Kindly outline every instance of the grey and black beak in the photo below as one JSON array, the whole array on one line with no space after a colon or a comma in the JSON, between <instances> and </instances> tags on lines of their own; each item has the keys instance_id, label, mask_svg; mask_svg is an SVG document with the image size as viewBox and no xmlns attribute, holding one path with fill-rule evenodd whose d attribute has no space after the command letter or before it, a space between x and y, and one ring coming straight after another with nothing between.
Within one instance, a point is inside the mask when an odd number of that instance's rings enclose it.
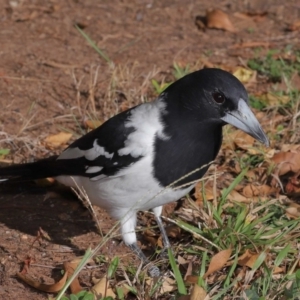
<instances>
[{"instance_id":1,"label":"grey and black beak","mask_svg":"<svg viewBox=\"0 0 300 300\"><path fill-rule=\"evenodd\" d=\"M233 111L227 111L224 117L220 118L225 122L232 125L245 132L268 147L269 145L269 141L260 124L253 113L250 108L244 100L240 99L238 103L238 108Z\"/></svg>"}]
</instances>

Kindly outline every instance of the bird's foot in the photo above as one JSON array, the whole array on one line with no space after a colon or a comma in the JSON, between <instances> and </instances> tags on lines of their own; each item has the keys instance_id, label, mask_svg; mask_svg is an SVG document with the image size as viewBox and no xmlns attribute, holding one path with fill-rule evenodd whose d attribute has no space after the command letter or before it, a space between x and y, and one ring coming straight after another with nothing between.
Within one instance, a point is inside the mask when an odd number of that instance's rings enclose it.
<instances>
[{"instance_id":1,"label":"bird's foot","mask_svg":"<svg viewBox=\"0 0 300 300\"><path fill-rule=\"evenodd\" d=\"M161 275L160 270L157 266L151 264L148 270L148 272L149 276L153 278L154 277L159 277Z\"/></svg>"},{"instance_id":2,"label":"bird's foot","mask_svg":"<svg viewBox=\"0 0 300 300\"><path fill-rule=\"evenodd\" d=\"M150 262L149 261L142 251L136 243L134 243L128 245L133 252L140 258L144 265L146 264L150 264L149 265L148 273L150 277L159 277L160 275L160 271L158 267L154 265Z\"/></svg>"}]
</instances>

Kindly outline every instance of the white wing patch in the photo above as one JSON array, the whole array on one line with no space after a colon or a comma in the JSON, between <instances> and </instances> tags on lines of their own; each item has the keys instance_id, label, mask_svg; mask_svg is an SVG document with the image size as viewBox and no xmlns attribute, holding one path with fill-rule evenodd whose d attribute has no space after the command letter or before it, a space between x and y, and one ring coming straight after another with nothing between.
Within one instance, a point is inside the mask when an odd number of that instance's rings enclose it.
<instances>
[{"instance_id":1,"label":"white wing patch","mask_svg":"<svg viewBox=\"0 0 300 300\"><path fill-rule=\"evenodd\" d=\"M106 151L104 147L102 147L97 143L98 139L96 139L93 144L93 148L90 149L85 151L84 156L89 160L93 160L97 158L97 157L102 155L103 156L106 158L111 159L114 155L114 153L110 153Z\"/></svg>"},{"instance_id":2,"label":"white wing patch","mask_svg":"<svg viewBox=\"0 0 300 300\"><path fill-rule=\"evenodd\" d=\"M110 153L106 151L104 147L99 146L97 143L98 139L96 139L93 144L93 147L87 150L82 150L77 147L73 148L69 148L67 149L63 152L61 154L57 159L74 159L79 158L84 156L85 158L89 160L93 160L102 155L103 156L108 159L112 159L114 155L114 153Z\"/></svg>"},{"instance_id":3,"label":"white wing patch","mask_svg":"<svg viewBox=\"0 0 300 300\"><path fill-rule=\"evenodd\" d=\"M86 171L86 173L96 173L100 172L103 168L104 167L96 166L90 166L92 167L88 167Z\"/></svg>"},{"instance_id":4,"label":"white wing patch","mask_svg":"<svg viewBox=\"0 0 300 300\"><path fill-rule=\"evenodd\" d=\"M165 110L166 105L161 97L155 101L151 103L146 103L138 107L133 110L129 119L125 124L125 127L132 127L136 129L135 131L129 134L125 142L125 147L117 151L120 156L129 155L135 158L141 156L145 156L151 154L153 150L153 145L154 139L156 135L163 139L169 139L164 133L164 127L161 121L161 115L167 112Z\"/></svg>"}]
</instances>

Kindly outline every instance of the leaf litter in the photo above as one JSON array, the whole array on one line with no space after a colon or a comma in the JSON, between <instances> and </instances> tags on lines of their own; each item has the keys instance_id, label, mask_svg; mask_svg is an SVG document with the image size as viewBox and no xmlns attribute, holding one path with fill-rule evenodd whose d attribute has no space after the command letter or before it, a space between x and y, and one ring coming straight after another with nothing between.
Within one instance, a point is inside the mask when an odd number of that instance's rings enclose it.
<instances>
[{"instance_id":1,"label":"leaf litter","mask_svg":"<svg viewBox=\"0 0 300 300\"><path fill-rule=\"evenodd\" d=\"M288 136L278 135L276 126L280 125L288 129L291 116L286 114L286 106L290 99L290 95L279 96L269 91L258 92L255 90L255 96L269 108L283 107L283 111L278 110L271 118L267 110L257 112L258 117L270 135L274 148L269 150L257 144L252 137L236 131L231 131L225 137L218 168L223 174L221 178L217 178L216 183L212 180L197 185L194 197L198 206L204 209L204 213L198 212L194 207L191 210L185 200L182 209L176 209L170 212L186 220L202 229L209 224L213 230L217 230L218 226L212 216L213 212L207 208L207 200L212 207L220 198L222 189L229 185L245 167L249 167L244 180L235 186L227 197L228 202L223 207L235 207L239 204L247 203L249 207L246 217L246 224L257 221L257 216L254 212L253 220L249 216L256 204L262 204L264 200L276 199L282 205L281 197L284 192L289 196L297 196L299 189L299 163L298 159L299 147L299 138L295 143L291 143ZM234 255L237 255L237 265L241 267L240 272L241 278L246 281L248 271L257 265L257 261L261 254L263 246L259 245L257 251L246 249L238 249L236 253L232 248L224 247L221 251L209 248L209 244L201 243L195 240L191 243L187 234L176 225L168 226L168 235L173 239L174 245L183 241L188 243L192 247L201 249L201 253L207 249L209 256L206 266L206 273L201 275L207 278L210 284L218 284L218 280L228 272L228 266L234 263ZM240 12L240 14L225 12L218 8L206 12L204 28L219 29L237 34L240 29L236 23L230 21L232 16L247 20L251 19L255 22L264 22L269 16L266 12L258 13ZM260 90L260 80L256 71L251 69L240 60L239 66L229 66L240 80L250 87ZM44 142L48 149L59 149L65 146L72 138L71 134L61 133L47 137ZM177 257L180 268L188 265L189 277L195 272L199 273L199 262L197 256L189 256L182 251ZM200 276L196 275L190 289L190 295L180 296L184 299L209 299L206 289L197 285ZM237 44L230 47L251 48L259 47L269 49L273 43L269 41L258 41L253 39L249 41L242 40ZM295 219L299 218L299 205L290 201L284 203L287 217ZM176 291L176 280L170 277L163 280L163 288L158 293L162 298L164 293ZM97 293L98 295L108 295L106 287L111 288L109 280L102 275ZM156 231L149 231L144 234L152 238L152 246L163 246ZM88 120L84 124L89 130L98 126L102 122ZM219 67L224 62L213 64L207 53L206 64L211 67ZM273 274L280 274L287 271L284 266L274 268ZM224 221L231 216L225 210L219 215ZM266 261L272 265L272 254L266 253ZM28 21L36 19L37 15L33 13L32 18L24 18L19 20ZM31 265L30 260L25 263L28 274ZM264 158L257 162L250 161L254 157ZM139 286L141 282L133 283L128 280L132 286ZM292 30L298 30L296 21L293 25ZM60 280L54 284L54 289L58 288ZM65 270L64 276L73 270ZM42 286L34 280L34 285ZM241 248L243 243L236 242ZM259 223L255 229L260 230ZM278 186L285 188L283 192ZM212 242L217 237L213 235ZM142 88L147 92L147 87ZM260 269L257 274L262 274ZM100 280L96 279L93 284ZM203 231L211 229L208 227Z\"/></svg>"}]
</instances>

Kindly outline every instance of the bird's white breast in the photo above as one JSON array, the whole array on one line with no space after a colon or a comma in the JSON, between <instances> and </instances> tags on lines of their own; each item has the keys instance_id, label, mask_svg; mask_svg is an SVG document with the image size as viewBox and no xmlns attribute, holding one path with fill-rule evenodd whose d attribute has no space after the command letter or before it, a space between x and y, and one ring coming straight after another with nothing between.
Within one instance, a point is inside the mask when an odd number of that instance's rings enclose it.
<instances>
[{"instance_id":1,"label":"bird's white breast","mask_svg":"<svg viewBox=\"0 0 300 300\"><path fill-rule=\"evenodd\" d=\"M132 210L136 211L154 208L176 200L185 195L193 187L189 187L182 190L176 190L162 187L153 175L154 141L157 136L162 139L169 139L164 133L164 127L161 121L161 114L166 113L165 108L165 104L161 98L151 103L144 104L132 110L131 115L125 125L127 127L133 127L135 130L127 137L124 147L116 150L120 156L125 155L130 155L134 157L144 156L142 158L125 168L121 169L118 173L113 176L107 176L101 175L95 180L86 177L76 176L73 178L66 176L59 176L57 180L69 186L77 186L85 191L92 203L108 210L111 215L118 219L122 218L128 211ZM72 156L79 157L74 153L74 149L70 149ZM101 155L108 155L105 151L97 152ZM90 149L85 151L89 154L94 150ZM79 150L81 155L85 155L84 151ZM63 158L67 158L67 153L65 153ZM100 146L102 141L97 141Z\"/></svg>"}]
</instances>

